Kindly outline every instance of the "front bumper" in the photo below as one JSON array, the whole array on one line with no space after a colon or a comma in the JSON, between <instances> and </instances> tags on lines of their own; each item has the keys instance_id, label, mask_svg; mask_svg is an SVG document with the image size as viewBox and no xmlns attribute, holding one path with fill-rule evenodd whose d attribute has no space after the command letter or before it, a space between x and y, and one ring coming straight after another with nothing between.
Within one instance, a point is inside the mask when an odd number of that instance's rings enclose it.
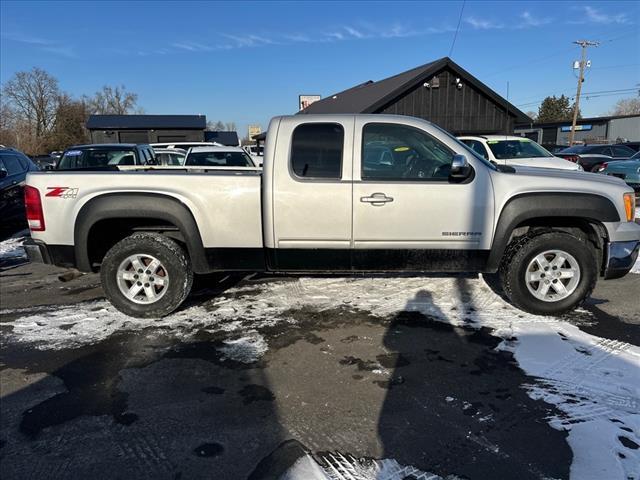
<instances>
[{"instance_id":1,"label":"front bumper","mask_svg":"<svg viewBox=\"0 0 640 480\"><path fill-rule=\"evenodd\" d=\"M640 250L640 240L617 242L610 242L607 246L607 260L604 272L604 279L610 279L619 278L627 274L634 266Z\"/></svg>"}]
</instances>

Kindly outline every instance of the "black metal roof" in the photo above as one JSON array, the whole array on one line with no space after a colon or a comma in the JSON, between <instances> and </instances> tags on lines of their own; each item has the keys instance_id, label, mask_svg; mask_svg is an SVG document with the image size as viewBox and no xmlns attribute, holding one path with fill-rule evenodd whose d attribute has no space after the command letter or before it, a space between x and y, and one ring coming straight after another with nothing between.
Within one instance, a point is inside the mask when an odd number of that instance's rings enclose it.
<instances>
[{"instance_id":1,"label":"black metal roof","mask_svg":"<svg viewBox=\"0 0 640 480\"><path fill-rule=\"evenodd\" d=\"M314 114L319 113L375 113L382 108L401 96L416 85L430 79L437 73L446 68L450 69L470 84L514 115L519 123L531 121L529 117L512 104L492 90L454 62L448 56L437 60L376 82L370 80L361 84L325 98L310 105L300 113Z\"/></svg>"},{"instance_id":2,"label":"black metal roof","mask_svg":"<svg viewBox=\"0 0 640 480\"><path fill-rule=\"evenodd\" d=\"M137 129L143 130L150 129L185 129L204 130L206 127L206 115L90 115L87 121L86 127L90 130L99 130L112 129L116 130Z\"/></svg>"},{"instance_id":3,"label":"black metal roof","mask_svg":"<svg viewBox=\"0 0 640 480\"><path fill-rule=\"evenodd\" d=\"M210 142L216 142L226 146L239 146L239 140L238 135L236 131L205 131L204 134L205 141Z\"/></svg>"}]
</instances>

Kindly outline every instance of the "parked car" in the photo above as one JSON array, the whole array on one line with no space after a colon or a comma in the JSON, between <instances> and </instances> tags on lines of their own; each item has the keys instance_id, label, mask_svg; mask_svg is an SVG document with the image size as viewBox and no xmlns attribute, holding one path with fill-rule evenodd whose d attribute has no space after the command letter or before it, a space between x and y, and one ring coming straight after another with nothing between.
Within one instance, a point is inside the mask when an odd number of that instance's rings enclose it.
<instances>
[{"instance_id":1,"label":"parked car","mask_svg":"<svg viewBox=\"0 0 640 480\"><path fill-rule=\"evenodd\" d=\"M620 145L622 145L627 147L630 148L636 152L640 151L640 141L633 141L631 142L625 142Z\"/></svg>"},{"instance_id":2,"label":"parked car","mask_svg":"<svg viewBox=\"0 0 640 480\"><path fill-rule=\"evenodd\" d=\"M632 187L637 194L640 194L640 151L634 155L634 156L627 160L619 161L612 161L603 163L598 169L598 173L601 173L619 178L625 181L628 185Z\"/></svg>"},{"instance_id":3,"label":"parked car","mask_svg":"<svg viewBox=\"0 0 640 480\"><path fill-rule=\"evenodd\" d=\"M23 190L27 173L38 170L38 168L35 163L20 151L10 148L0 148L0 155L0 238L3 239L15 232L27 227L27 223L24 204L24 195Z\"/></svg>"},{"instance_id":4,"label":"parked car","mask_svg":"<svg viewBox=\"0 0 640 480\"><path fill-rule=\"evenodd\" d=\"M187 166L227 167L255 167L257 166L251 157L247 154L243 148L239 147L221 147L215 146L213 147L195 147L188 150L184 165Z\"/></svg>"},{"instance_id":5,"label":"parked car","mask_svg":"<svg viewBox=\"0 0 640 480\"><path fill-rule=\"evenodd\" d=\"M37 155L30 158L41 170L47 170L54 169L60 157L56 158L50 155Z\"/></svg>"},{"instance_id":6,"label":"parked car","mask_svg":"<svg viewBox=\"0 0 640 480\"><path fill-rule=\"evenodd\" d=\"M59 170L80 169L105 169L114 168L118 166L127 166L155 164L155 151L147 144L90 144L88 145L80 145L71 147L65 151L56 168Z\"/></svg>"},{"instance_id":7,"label":"parked car","mask_svg":"<svg viewBox=\"0 0 640 480\"><path fill-rule=\"evenodd\" d=\"M555 155L570 161L581 165L585 171L596 172L602 163L615 160L624 160L629 158L635 154L633 150L626 146L622 145L617 145L594 144L592 145L577 145L566 148Z\"/></svg>"},{"instance_id":8,"label":"parked car","mask_svg":"<svg viewBox=\"0 0 640 480\"><path fill-rule=\"evenodd\" d=\"M184 149L174 148L154 148L155 156L157 165L180 166L184 165L185 158L187 153Z\"/></svg>"},{"instance_id":9,"label":"parked car","mask_svg":"<svg viewBox=\"0 0 640 480\"><path fill-rule=\"evenodd\" d=\"M116 308L131 316L158 317L174 311L189 294L194 274L216 271L301 272L500 272L502 289L516 306L534 314L557 315L577 307L591 292L598 277L617 278L630 272L640 249L640 224L634 223L635 205L634 191L619 178L583 174L575 171L495 166L435 125L418 118L389 115L296 115L272 118L268 131L264 172L249 168L221 169L130 169L111 176L95 172L30 173L27 178L28 213L33 239L24 245L31 260L100 272L104 293ZM378 162L376 156L385 144L392 157ZM369 156L368 146L375 146L376 154ZM197 159L194 148L186 159Z\"/></svg>"},{"instance_id":10,"label":"parked car","mask_svg":"<svg viewBox=\"0 0 640 480\"><path fill-rule=\"evenodd\" d=\"M176 148L180 149L187 150L194 147L211 146L223 146L222 144L214 142L168 142L166 143L151 143L150 145L155 149L171 149Z\"/></svg>"},{"instance_id":11,"label":"parked car","mask_svg":"<svg viewBox=\"0 0 640 480\"><path fill-rule=\"evenodd\" d=\"M502 135L488 135L484 136L462 136L458 139L487 160L503 165L562 169L567 170L582 170L578 165L557 157L552 154L535 142L525 137Z\"/></svg>"}]
</instances>

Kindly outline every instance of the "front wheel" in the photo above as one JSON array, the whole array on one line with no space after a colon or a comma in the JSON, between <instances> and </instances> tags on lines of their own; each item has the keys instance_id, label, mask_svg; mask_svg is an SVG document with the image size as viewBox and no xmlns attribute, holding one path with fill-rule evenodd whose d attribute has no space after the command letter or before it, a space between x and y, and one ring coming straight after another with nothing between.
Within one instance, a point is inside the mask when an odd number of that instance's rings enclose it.
<instances>
[{"instance_id":1,"label":"front wheel","mask_svg":"<svg viewBox=\"0 0 640 480\"><path fill-rule=\"evenodd\" d=\"M141 232L127 237L116 244L109 250L103 260L101 268L101 279L103 288L108 299L118 310L130 316L144 318L153 318L165 316L175 310L189 294L193 280L193 273L189 259L183 248L175 241L161 234Z\"/></svg>"},{"instance_id":2,"label":"front wheel","mask_svg":"<svg viewBox=\"0 0 640 480\"><path fill-rule=\"evenodd\" d=\"M521 309L530 313L544 315L558 315L574 309L588 297L595 286L597 278L597 258L593 246L575 236L562 232L550 232L528 238L509 249L500 271L501 282L505 293L512 303Z\"/></svg>"}]
</instances>

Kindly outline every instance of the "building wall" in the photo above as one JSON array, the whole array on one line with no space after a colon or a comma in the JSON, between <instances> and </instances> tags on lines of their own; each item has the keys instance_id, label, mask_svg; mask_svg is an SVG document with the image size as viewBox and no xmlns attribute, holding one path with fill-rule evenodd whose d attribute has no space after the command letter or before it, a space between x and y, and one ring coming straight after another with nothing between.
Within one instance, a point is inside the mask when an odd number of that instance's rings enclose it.
<instances>
[{"instance_id":1,"label":"building wall","mask_svg":"<svg viewBox=\"0 0 640 480\"><path fill-rule=\"evenodd\" d=\"M634 117L614 119L610 120L609 125L608 138L613 141L619 138L625 139L629 141L640 141L640 114L639 116Z\"/></svg>"},{"instance_id":2,"label":"building wall","mask_svg":"<svg viewBox=\"0 0 640 480\"><path fill-rule=\"evenodd\" d=\"M574 138L574 142L598 143L607 141L607 122L597 123L591 123L593 129L589 130L576 130ZM570 131L562 131L562 127L557 127L557 144L562 145L569 145L569 139ZM570 122L564 125L570 127L571 123Z\"/></svg>"},{"instance_id":3,"label":"building wall","mask_svg":"<svg viewBox=\"0 0 640 480\"><path fill-rule=\"evenodd\" d=\"M106 131L102 130L90 130L91 143L151 143L178 142L185 141L189 142L204 141L204 132L200 130L110 130Z\"/></svg>"},{"instance_id":4,"label":"building wall","mask_svg":"<svg viewBox=\"0 0 640 480\"><path fill-rule=\"evenodd\" d=\"M456 87L455 79L460 77L447 69L437 75L439 82L439 87L428 88L421 84L375 113L384 113L414 116L428 120L455 134L476 134L509 133L513 131L514 123L514 116L507 114L506 110L461 78L463 86L460 90Z\"/></svg>"}]
</instances>

